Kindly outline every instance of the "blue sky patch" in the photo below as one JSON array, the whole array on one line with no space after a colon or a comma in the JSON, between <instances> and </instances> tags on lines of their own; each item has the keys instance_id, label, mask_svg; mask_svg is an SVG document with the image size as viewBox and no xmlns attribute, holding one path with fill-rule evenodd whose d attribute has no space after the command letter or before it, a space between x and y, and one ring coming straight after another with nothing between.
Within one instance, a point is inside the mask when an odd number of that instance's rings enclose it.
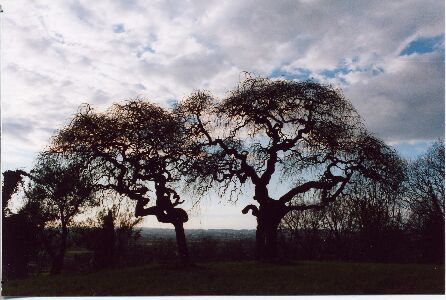
<instances>
[{"instance_id":1,"label":"blue sky patch","mask_svg":"<svg viewBox=\"0 0 446 300\"><path fill-rule=\"evenodd\" d=\"M270 78L284 78L290 80L306 80L311 78L311 71L307 69L301 68L299 68L292 72L286 71L280 68L276 68L278 69L274 69L268 76Z\"/></svg>"},{"instance_id":2,"label":"blue sky patch","mask_svg":"<svg viewBox=\"0 0 446 300\"><path fill-rule=\"evenodd\" d=\"M409 55L416 53L420 54L433 52L439 50L443 49L444 39L444 35L442 34L443 35L439 35L431 37L421 37L409 43L406 47L406 48L401 51L400 56Z\"/></svg>"},{"instance_id":3,"label":"blue sky patch","mask_svg":"<svg viewBox=\"0 0 446 300\"><path fill-rule=\"evenodd\" d=\"M125 31L124 24L120 23L118 24L114 24L113 27L113 32L118 33L126 32Z\"/></svg>"},{"instance_id":4,"label":"blue sky patch","mask_svg":"<svg viewBox=\"0 0 446 300\"><path fill-rule=\"evenodd\" d=\"M431 146L433 142L431 140L430 142L426 141L421 141L423 142L412 143L408 143L402 142L392 146L403 158L413 160L415 159L422 154L426 153L427 149Z\"/></svg>"},{"instance_id":5,"label":"blue sky patch","mask_svg":"<svg viewBox=\"0 0 446 300\"><path fill-rule=\"evenodd\" d=\"M372 69L372 75L376 76L377 75L382 74L380 73L384 73L384 69L381 67L376 67Z\"/></svg>"},{"instance_id":6,"label":"blue sky patch","mask_svg":"<svg viewBox=\"0 0 446 300\"><path fill-rule=\"evenodd\" d=\"M351 72L370 72L374 76L378 75L384 72L383 68L371 65L363 67L356 67L350 68L346 65L344 64L340 64L339 66L333 69L328 69L322 70L319 74L327 78L336 78L338 74L345 75ZM353 61L357 61L359 60L354 58ZM341 80L342 82L342 78L340 78Z\"/></svg>"},{"instance_id":7,"label":"blue sky patch","mask_svg":"<svg viewBox=\"0 0 446 300\"><path fill-rule=\"evenodd\" d=\"M146 90L146 88L143 84L139 83L137 84L136 84L133 86L137 89L142 90Z\"/></svg>"},{"instance_id":8,"label":"blue sky patch","mask_svg":"<svg viewBox=\"0 0 446 300\"><path fill-rule=\"evenodd\" d=\"M170 98L169 100L168 98L166 102L169 107L176 107L178 104L178 100L173 98Z\"/></svg>"},{"instance_id":9,"label":"blue sky patch","mask_svg":"<svg viewBox=\"0 0 446 300\"><path fill-rule=\"evenodd\" d=\"M141 58L144 53L147 52L151 53L155 53L155 50L149 46L145 46L143 47L138 50L137 50L136 54L138 58Z\"/></svg>"},{"instance_id":10,"label":"blue sky patch","mask_svg":"<svg viewBox=\"0 0 446 300\"><path fill-rule=\"evenodd\" d=\"M340 66L333 69L329 69L323 70L320 74L328 78L335 78L337 74L347 74L352 70L350 70L345 66Z\"/></svg>"}]
</instances>

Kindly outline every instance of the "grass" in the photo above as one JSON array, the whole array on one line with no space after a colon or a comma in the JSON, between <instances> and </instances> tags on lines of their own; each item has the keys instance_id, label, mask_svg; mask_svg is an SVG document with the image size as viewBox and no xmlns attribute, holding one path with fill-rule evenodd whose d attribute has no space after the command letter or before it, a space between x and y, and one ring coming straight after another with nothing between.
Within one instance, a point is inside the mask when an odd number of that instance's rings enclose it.
<instances>
[{"instance_id":1,"label":"grass","mask_svg":"<svg viewBox=\"0 0 446 300\"><path fill-rule=\"evenodd\" d=\"M282 295L373 294L445 294L444 266L405 264L350 263L336 262L297 262L287 265L277 265L252 262L216 262L202 264L184 269L179 269L172 266L152 265L121 269L113 269L87 274L65 274L58 276L43 276L8 282L3 285L3 296L87 296L100 295L107 296L130 295Z\"/></svg>"}]
</instances>

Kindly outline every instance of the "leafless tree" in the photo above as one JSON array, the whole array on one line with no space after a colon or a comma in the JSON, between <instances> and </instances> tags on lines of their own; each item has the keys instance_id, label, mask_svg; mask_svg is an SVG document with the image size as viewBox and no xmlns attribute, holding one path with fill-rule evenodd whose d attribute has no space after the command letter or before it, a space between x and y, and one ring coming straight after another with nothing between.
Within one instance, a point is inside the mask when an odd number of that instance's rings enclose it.
<instances>
[{"instance_id":1,"label":"leafless tree","mask_svg":"<svg viewBox=\"0 0 446 300\"><path fill-rule=\"evenodd\" d=\"M254 186L254 201L258 202L247 206L241 211L245 214L250 211L257 219L256 248L258 258L264 260L275 260L277 256L277 228L283 217L292 210L320 209L332 202L340 195L354 173L359 172L368 177L376 179L381 178L394 168L398 160L393 151L378 139L372 136L365 130L357 113L340 91L329 86L310 81L299 82L284 80L271 80L264 78L248 77L224 99L219 101L208 92L198 91L180 104L176 111L183 119L189 132L190 142L201 150L201 155L197 156L188 177L205 191L217 183L227 188L233 187L232 191L248 182ZM318 200L310 203L293 204L293 200L300 195L315 191L319 196ZM276 190L274 180L282 181L283 194L276 196L272 193Z\"/></svg>"},{"instance_id":2,"label":"leafless tree","mask_svg":"<svg viewBox=\"0 0 446 300\"><path fill-rule=\"evenodd\" d=\"M89 247L95 248L99 242L95 237L104 225L104 220L111 211L114 226L115 236L114 249L115 247L115 257L116 263L122 262L126 256L129 249L137 240L140 236L140 229L135 227L143 222L143 217L135 217L134 208L132 204L133 200L118 194L112 190L102 190L98 196L100 202L95 212L90 211L88 215L86 214L83 219L82 224L84 227L90 229L84 232L85 237L83 242L87 241Z\"/></svg>"},{"instance_id":3,"label":"leafless tree","mask_svg":"<svg viewBox=\"0 0 446 300\"><path fill-rule=\"evenodd\" d=\"M425 214L436 215L444 219L445 213L445 177L444 152L445 150L443 141L438 141L432 145L426 154L422 155L409 166L409 179L408 183L410 191L410 205L418 214Z\"/></svg>"},{"instance_id":4,"label":"leafless tree","mask_svg":"<svg viewBox=\"0 0 446 300\"><path fill-rule=\"evenodd\" d=\"M326 212L325 208L320 210L306 210L300 211L294 210L285 215L281 222L280 227L281 229L290 234L290 243L295 246L299 248L294 250L299 253L294 253L294 256L297 256L302 259L313 259L317 258L322 249L320 249L322 244L324 226L323 219Z\"/></svg>"},{"instance_id":5,"label":"leafless tree","mask_svg":"<svg viewBox=\"0 0 446 300\"><path fill-rule=\"evenodd\" d=\"M351 198L341 195L338 201L331 204L324 210L324 214L322 222L323 224L323 228L326 229L326 239L327 247L326 251L328 252L330 257L338 258L346 260L352 256L351 244L355 243L354 238L354 234L357 230L357 225L355 213L353 208L354 204Z\"/></svg>"},{"instance_id":6,"label":"leafless tree","mask_svg":"<svg viewBox=\"0 0 446 300\"><path fill-rule=\"evenodd\" d=\"M407 203L411 213L409 224L415 232L419 236L424 258L430 261L444 261L444 249L445 203L445 170L444 141L440 140L433 144L428 150L426 154L422 155L408 166L408 184Z\"/></svg>"},{"instance_id":7,"label":"leafless tree","mask_svg":"<svg viewBox=\"0 0 446 300\"><path fill-rule=\"evenodd\" d=\"M359 241L356 241L361 244L361 250L364 259L371 260L383 261L396 258L395 250L399 249L402 237L402 202L404 190L404 175L399 180L395 179L390 186L387 182L377 182L366 178L360 177L350 186L345 196L350 204L349 210L354 219L355 229L358 234Z\"/></svg>"},{"instance_id":8,"label":"leafless tree","mask_svg":"<svg viewBox=\"0 0 446 300\"><path fill-rule=\"evenodd\" d=\"M404 177L399 177L399 184L394 182L390 185L385 182L371 180L361 176L354 176L337 201L320 210L292 211L284 217L281 224L282 228L297 235L297 242L308 259L312 256L307 254L320 252L324 258L348 260L353 259L380 261L398 260L404 243L408 246L403 231L403 221L402 217L403 211Z\"/></svg>"},{"instance_id":9,"label":"leafless tree","mask_svg":"<svg viewBox=\"0 0 446 300\"><path fill-rule=\"evenodd\" d=\"M179 181L181 174L178 170L182 169L184 137L182 123L168 111L154 104L137 99L121 104L116 104L103 113L97 112L87 105L82 108L67 127L63 128L54 139L51 149L58 152L76 153L88 161L91 169L99 176L98 182L102 189L111 189L137 202L135 212L135 217L154 215L159 222L174 224L180 257L183 263L188 263L188 253L183 224L188 221L188 215L183 209L176 207L184 202L171 185ZM151 198L155 198L157 202L153 206L146 208Z\"/></svg>"}]
</instances>

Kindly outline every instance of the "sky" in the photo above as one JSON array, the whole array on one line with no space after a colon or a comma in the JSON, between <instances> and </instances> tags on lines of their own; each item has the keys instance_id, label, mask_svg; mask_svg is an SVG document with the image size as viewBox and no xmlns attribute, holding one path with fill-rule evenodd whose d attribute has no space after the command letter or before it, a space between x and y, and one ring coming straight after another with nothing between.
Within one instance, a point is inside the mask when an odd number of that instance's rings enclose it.
<instances>
[{"instance_id":1,"label":"sky","mask_svg":"<svg viewBox=\"0 0 446 300\"><path fill-rule=\"evenodd\" d=\"M396 149L403 157L411 159L424 152L433 141L444 136L444 80L444 0L377 1L273 0L202 1L74 0L2 0L1 57L2 170L21 168L29 171L37 153L46 146L55 130L68 123L82 103L89 103L100 110L108 107L111 103L137 97L151 100L167 107L184 98L197 89L207 89L220 98L236 85L245 72L272 78L311 79L341 88L363 118L367 128ZM185 228L255 228L255 218L239 213L247 202L234 205L218 201L211 195L189 211L191 218ZM147 217L144 226L159 227L158 222Z\"/></svg>"}]
</instances>

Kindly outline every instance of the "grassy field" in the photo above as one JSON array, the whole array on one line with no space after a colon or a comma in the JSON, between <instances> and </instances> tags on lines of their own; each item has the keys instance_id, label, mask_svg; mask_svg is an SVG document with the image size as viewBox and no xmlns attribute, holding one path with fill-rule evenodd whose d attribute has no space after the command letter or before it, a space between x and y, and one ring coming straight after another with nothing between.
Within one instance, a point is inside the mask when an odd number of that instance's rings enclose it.
<instances>
[{"instance_id":1,"label":"grassy field","mask_svg":"<svg viewBox=\"0 0 446 300\"><path fill-rule=\"evenodd\" d=\"M47 296L102 295L106 296L121 295L281 295L374 294L444 294L444 266L404 264L344 263L334 262L297 262L286 265L275 265L252 262L203 263L186 269L154 265L122 269L114 269L88 274L69 274L52 277L43 276L8 282L3 285L2 296Z\"/></svg>"}]
</instances>

